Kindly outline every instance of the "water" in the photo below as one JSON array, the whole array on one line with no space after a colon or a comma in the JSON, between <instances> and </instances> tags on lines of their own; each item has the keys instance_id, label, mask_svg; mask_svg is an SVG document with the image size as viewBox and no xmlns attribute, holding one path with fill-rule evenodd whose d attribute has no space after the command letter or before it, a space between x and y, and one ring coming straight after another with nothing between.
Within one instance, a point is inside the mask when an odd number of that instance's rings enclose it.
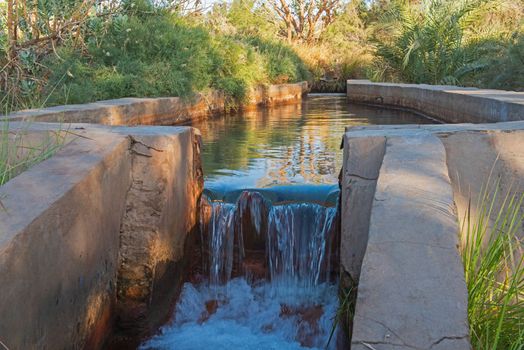
<instances>
[{"instance_id":1,"label":"water","mask_svg":"<svg viewBox=\"0 0 524 350\"><path fill-rule=\"evenodd\" d=\"M193 123L202 133L204 146L202 154L207 198L200 208L202 276L184 285L172 322L164 327L159 334L141 346L145 349L324 349L331 335L338 302L336 275L338 260L338 242L337 177L342 164L341 139L345 127L353 125L380 124L427 123L432 122L411 113L348 104L343 96L319 95L309 97L301 104L278 107ZM329 348L336 348L338 328Z\"/></svg>"},{"instance_id":2,"label":"water","mask_svg":"<svg viewBox=\"0 0 524 350\"><path fill-rule=\"evenodd\" d=\"M202 155L206 188L222 192L243 188L257 188L285 184L307 184L338 183L337 177L342 165L341 140L345 127L372 124L424 124L432 121L409 112L348 104L344 96L322 95L315 95L306 99L304 103L263 109L217 119L193 122L191 125L201 130L204 144Z\"/></svg>"},{"instance_id":3,"label":"water","mask_svg":"<svg viewBox=\"0 0 524 350\"><path fill-rule=\"evenodd\" d=\"M208 201L202 207L201 219L203 228L201 240L208 250L207 258L208 280L198 283L185 283L176 309L174 321L162 330L162 334L143 344L143 349L284 349L325 348L331 333L338 304L336 283L332 283L330 266L336 226L337 207L327 207L313 203L295 203L275 205L255 191L244 191L235 203ZM257 239L264 242L258 261L245 252L257 250ZM330 348L336 347L333 340Z\"/></svg>"},{"instance_id":4,"label":"water","mask_svg":"<svg viewBox=\"0 0 524 350\"><path fill-rule=\"evenodd\" d=\"M293 350L311 347L322 349L331 329L332 322L331 318L337 309L336 285L322 285L308 295L302 294L292 298L287 295L275 295L269 283L250 285L242 278L236 278L221 286L218 295L204 284L195 286L189 283L185 284L176 309L176 318L171 326L164 328L162 335L154 338L144 345L143 349L258 349ZM301 345L297 339L301 340L305 345Z\"/></svg>"},{"instance_id":5,"label":"water","mask_svg":"<svg viewBox=\"0 0 524 350\"><path fill-rule=\"evenodd\" d=\"M274 206L270 209L268 220L267 246L266 250L268 255L270 278L273 284L278 284L278 288L301 285L301 289L311 289L323 282L329 281L331 269L330 264L331 253L335 231L337 207L327 208L317 204L307 203L290 203L292 204Z\"/></svg>"}]
</instances>

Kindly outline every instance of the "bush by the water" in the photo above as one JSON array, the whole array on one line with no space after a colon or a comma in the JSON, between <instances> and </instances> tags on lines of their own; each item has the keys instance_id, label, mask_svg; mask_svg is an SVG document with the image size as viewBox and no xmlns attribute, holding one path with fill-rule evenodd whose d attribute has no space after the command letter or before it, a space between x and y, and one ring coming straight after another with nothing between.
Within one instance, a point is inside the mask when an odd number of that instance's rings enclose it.
<instances>
[{"instance_id":1,"label":"bush by the water","mask_svg":"<svg viewBox=\"0 0 524 350\"><path fill-rule=\"evenodd\" d=\"M433 0L425 2L399 1L389 1L389 5L377 10L376 28L372 36L377 48L376 52L377 58L371 70L373 79L415 83L460 85L520 90L524 88L524 72L522 68L524 61L524 3L511 0Z\"/></svg>"},{"instance_id":2,"label":"bush by the water","mask_svg":"<svg viewBox=\"0 0 524 350\"><path fill-rule=\"evenodd\" d=\"M66 40L45 55L39 55L33 48L21 52L17 64L18 77L8 77L4 85L9 86L9 80L17 79L16 84L5 90L2 99L4 110L38 106L89 102L99 100L123 97L143 97L178 96L189 98L196 93L212 89L224 92L232 104L240 102L246 95L247 89L259 84L288 83L309 80L309 71L289 45L275 39L215 33L206 28L200 20L157 8L150 4L132 2L132 6L109 18L93 17L85 22L85 34L81 43L71 39ZM7 64L5 55L2 63Z\"/></svg>"},{"instance_id":3,"label":"bush by the water","mask_svg":"<svg viewBox=\"0 0 524 350\"><path fill-rule=\"evenodd\" d=\"M181 96L189 98L195 93L213 89L223 91L233 104L240 102L250 87L260 84L284 83L308 80L315 91L343 91L348 78L369 78L373 80L417 83L448 84L519 90L524 90L524 2L509 0L334 0L327 7L315 2L300 16L300 8L305 4L304 0L278 2L270 0L234 0L227 2L216 1L211 8L198 7L199 1L185 0L64 1L58 0L19 2L9 0L0 4L0 102L3 112L15 109L125 97Z\"/></svg>"}]
</instances>

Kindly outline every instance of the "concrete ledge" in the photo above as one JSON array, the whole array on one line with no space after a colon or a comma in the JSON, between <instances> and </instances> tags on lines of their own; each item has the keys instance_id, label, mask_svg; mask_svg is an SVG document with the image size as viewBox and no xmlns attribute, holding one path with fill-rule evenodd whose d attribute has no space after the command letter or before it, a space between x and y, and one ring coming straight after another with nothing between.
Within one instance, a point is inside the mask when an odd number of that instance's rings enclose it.
<instances>
[{"instance_id":1,"label":"concrete ledge","mask_svg":"<svg viewBox=\"0 0 524 350\"><path fill-rule=\"evenodd\" d=\"M156 133L154 128L148 127L139 132L129 128L121 129L132 133L129 151L131 155L131 180L125 202L125 208L120 229L119 270L117 290L118 322L119 331L137 337L149 334L165 322L171 314L172 304L180 290L185 276L184 272L188 257L186 253L188 244L187 235L198 235L197 226L198 200L203 188L203 177L200 159L200 134L196 129L188 128L167 128Z\"/></svg>"},{"instance_id":2,"label":"concrete ledge","mask_svg":"<svg viewBox=\"0 0 524 350\"><path fill-rule=\"evenodd\" d=\"M463 222L466 211L470 208L473 219L477 211L477 204L483 189L487 186L498 186L499 197L496 204L501 205L505 195L511 192L518 195L524 192L524 121L483 124L445 124L423 125L398 125L354 127L347 129L346 138L406 137L408 138L420 135L432 134L439 137L446 150L446 159L448 171L452 184L459 222ZM524 237L524 229L521 229L521 237Z\"/></svg>"},{"instance_id":3,"label":"concrete ledge","mask_svg":"<svg viewBox=\"0 0 524 350\"><path fill-rule=\"evenodd\" d=\"M399 137L387 137L385 153L372 203L368 242L360 273L352 339L352 349L367 349L370 344L377 350L394 348L409 349L469 349L467 317L467 293L457 246L458 225L453 205L453 193L446 167L445 149L437 137L429 134L407 138ZM343 226L350 224L344 217Z\"/></svg>"},{"instance_id":4,"label":"concrete ledge","mask_svg":"<svg viewBox=\"0 0 524 350\"><path fill-rule=\"evenodd\" d=\"M365 138L355 138L345 137L344 142L343 172L341 180L342 201L341 206L341 214L344 219L344 224L341 228L341 263L347 273L351 276L353 281L359 281L361 267L368 241L370 216L379 172L383 159L386 146L386 138L382 136Z\"/></svg>"},{"instance_id":5,"label":"concrete ledge","mask_svg":"<svg viewBox=\"0 0 524 350\"><path fill-rule=\"evenodd\" d=\"M111 330L115 320L124 311L120 306L130 300L136 301L133 295L121 294L130 271L137 273L144 270L152 274L134 275L134 281L142 288L140 314L146 326L170 316L170 309L152 310L151 302L166 306L171 302L175 288L168 294L156 293L173 285L173 273L180 279L184 244L196 223L196 202L202 188L199 158L199 137L191 127L108 128L73 124L70 129L76 133L57 154L33 167L0 187L0 197L5 210L0 210L0 283L3 289L0 304L0 340L11 349L45 348L49 349L100 348ZM58 126L50 124L32 124L30 133L46 132ZM155 199L141 194L152 182L157 181ZM147 223L143 234L132 229L141 222ZM140 208L152 207L154 219ZM144 178L144 167L148 169L148 178ZM145 147L149 142L156 150Z\"/></svg>"},{"instance_id":6,"label":"concrete ledge","mask_svg":"<svg viewBox=\"0 0 524 350\"><path fill-rule=\"evenodd\" d=\"M10 121L33 120L39 122L90 123L109 125L174 125L201 118L224 113L228 107L224 95L216 92L206 94L198 94L191 100L185 100L178 97L144 98L124 98L77 105L68 105L16 112L9 115ZM300 83L264 86L260 86L251 90L248 95L244 108L251 108L261 105L267 105L282 104L299 101L307 91L307 82Z\"/></svg>"},{"instance_id":7,"label":"concrete ledge","mask_svg":"<svg viewBox=\"0 0 524 350\"><path fill-rule=\"evenodd\" d=\"M371 104L407 108L449 123L481 123L502 122L524 120L524 93L519 92L496 90L489 90L451 86L439 86L420 84L375 83L365 80L347 80L347 96L350 101Z\"/></svg>"},{"instance_id":8,"label":"concrete ledge","mask_svg":"<svg viewBox=\"0 0 524 350\"><path fill-rule=\"evenodd\" d=\"M470 349L467 316L467 294L458 247L459 226L470 203L474 218L477 200L488 180L496 181L502 202L508 191L524 193L524 122L482 124L367 126L348 128L344 137L344 163L341 181L342 189L342 212L341 265L344 271L359 282L352 336L352 349L414 349ZM357 242L367 240L364 247Z\"/></svg>"}]
</instances>

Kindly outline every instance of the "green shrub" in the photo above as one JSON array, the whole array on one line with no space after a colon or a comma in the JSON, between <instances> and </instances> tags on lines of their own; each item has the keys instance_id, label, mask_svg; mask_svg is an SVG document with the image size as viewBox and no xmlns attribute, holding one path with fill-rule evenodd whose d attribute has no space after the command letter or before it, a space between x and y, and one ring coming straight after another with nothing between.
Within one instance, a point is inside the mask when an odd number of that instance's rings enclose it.
<instances>
[{"instance_id":1,"label":"green shrub","mask_svg":"<svg viewBox=\"0 0 524 350\"><path fill-rule=\"evenodd\" d=\"M390 80L403 82L460 85L503 88L521 88L523 79L522 66L522 44L519 44L518 23L522 23L522 5L515 5L509 0L432 0L420 3L403 0L393 0L379 17L375 30L375 39L377 43L377 59L369 76L376 80Z\"/></svg>"},{"instance_id":2,"label":"green shrub","mask_svg":"<svg viewBox=\"0 0 524 350\"><path fill-rule=\"evenodd\" d=\"M473 57L464 49L463 20L474 8L473 2L463 1L457 4L447 0L431 0L427 8L415 7L406 2L393 9L387 14L393 18L392 31L397 33L392 41L384 40L379 41L377 48L377 53L390 70L392 75L402 81L416 83L447 84L457 84L466 67L473 62Z\"/></svg>"},{"instance_id":3,"label":"green shrub","mask_svg":"<svg viewBox=\"0 0 524 350\"><path fill-rule=\"evenodd\" d=\"M263 59L253 48L238 40L232 37L222 36L216 36L214 43L214 56L213 54L214 77L211 86L215 89L225 92L229 96L238 101L242 100L246 95L248 88L261 83L267 82L267 75L264 69L263 63Z\"/></svg>"},{"instance_id":4,"label":"green shrub","mask_svg":"<svg viewBox=\"0 0 524 350\"><path fill-rule=\"evenodd\" d=\"M94 31L87 41L87 53L66 45L58 50L58 55L50 55L45 63L49 68L50 76L43 95L49 95L47 104L79 103L123 97L143 97L172 96L191 97L194 93L212 89L223 91L232 101L240 101L245 97L248 88L258 84L280 82L294 82L308 78L308 72L301 60L288 46L278 42L271 42L258 38L245 39L241 37L213 34L201 26L188 24L187 20L162 11L146 12L133 7L135 14L116 16L106 27L94 22L90 24Z\"/></svg>"},{"instance_id":5,"label":"green shrub","mask_svg":"<svg viewBox=\"0 0 524 350\"><path fill-rule=\"evenodd\" d=\"M265 69L268 75L269 83L282 83L303 81L310 79L310 72L302 60L290 46L279 41L267 40L257 37L246 37L244 40L251 45L264 57L265 63Z\"/></svg>"},{"instance_id":6,"label":"green shrub","mask_svg":"<svg viewBox=\"0 0 524 350\"><path fill-rule=\"evenodd\" d=\"M523 258L524 246L519 235L524 223L522 211L524 196L508 195L503 199L501 207L496 207L499 194L496 189L491 195L486 188L478 205L476 214L469 209L465 216L461 234L462 240L461 251L465 273L465 278L468 290L468 314L472 345L475 350L524 349L524 262Z\"/></svg>"},{"instance_id":7,"label":"green shrub","mask_svg":"<svg viewBox=\"0 0 524 350\"><path fill-rule=\"evenodd\" d=\"M57 84L63 86L54 93L48 90L52 97L49 102L55 104L86 102L96 100L124 97L189 96L210 86L212 79L213 57L212 38L203 28L189 26L176 17L160 14L156 14L145 18L122 16L116 17L108 28L99 38L89 40L87 54L66 47L62 49L61 60L53 56L47 61L51 73L48 89Z\"/></svg>"},{"instance_id":8,"label":"green shrub","mask_svg":"<svg viewBox=\"0 0 524 350\"><path fill-rule=\"evenodd\" d=\"M260 6L258 2L254 0L233 0L227 7L225 6L219 9L210 15L212 17L220 16L226 19L228 23L232 26L236 35L247 37L258 37L264 39L275 40L279 31L279 26L265 9L264 6ZM222 28L218 28L217 29L222 30Z\"/></svg>"},{"instance_id":9,"label":"green shrub","mask_svg":"<svg viewBox=\"0 0 524 350\"><path fill-rule=\"evenodd\" d=\"M478 77L478 85L498 89L510 89L524 91L524 33L518 31L508 41L497 41L494 45L491 41L488 46L493 49L485 51L489 52L485 60L489 68L482 72ZM486 46L486 43L480 43L479 46Z\"/></svg>"}]
</instances>

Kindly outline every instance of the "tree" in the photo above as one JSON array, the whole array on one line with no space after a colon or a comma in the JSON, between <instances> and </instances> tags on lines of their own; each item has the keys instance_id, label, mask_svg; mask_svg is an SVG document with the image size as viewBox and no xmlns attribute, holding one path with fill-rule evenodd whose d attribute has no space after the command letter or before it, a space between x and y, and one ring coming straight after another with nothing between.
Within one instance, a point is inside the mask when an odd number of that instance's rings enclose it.
<instances>
[{"instance_id":1,"label":"tree","mask_svg":"<svg viewBox=\"0 0 524 350\"><path fill-rule=\"evenodd\" d=\"M289 42L294 40L303 41L309 43L315 40L322 31L330 24L334 21L337 13L343 5L343 0L267 0L268 5L284 23L286 30L286 37Z\"/></svg>"}]
</instances>

